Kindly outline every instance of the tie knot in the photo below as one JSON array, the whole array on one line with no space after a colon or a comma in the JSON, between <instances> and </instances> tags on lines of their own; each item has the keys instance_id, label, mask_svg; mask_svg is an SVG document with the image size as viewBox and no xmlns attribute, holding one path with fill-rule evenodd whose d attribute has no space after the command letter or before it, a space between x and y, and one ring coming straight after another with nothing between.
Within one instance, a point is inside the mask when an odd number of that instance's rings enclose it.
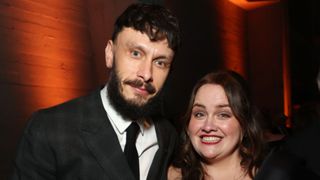
<instances>
[{"instance_id":1,"label":"tie knot","mask_svg":"<svg viewBox=\"0 0 320 180\"><path fill-rule=\"evenodd\" d=\"M126 130L127 133L126 137L127 135L127 140L132 141L134 141L134 143L140 129L139 125L135 122L132 122L128 128Z\"/></svg>"}]
</instances>

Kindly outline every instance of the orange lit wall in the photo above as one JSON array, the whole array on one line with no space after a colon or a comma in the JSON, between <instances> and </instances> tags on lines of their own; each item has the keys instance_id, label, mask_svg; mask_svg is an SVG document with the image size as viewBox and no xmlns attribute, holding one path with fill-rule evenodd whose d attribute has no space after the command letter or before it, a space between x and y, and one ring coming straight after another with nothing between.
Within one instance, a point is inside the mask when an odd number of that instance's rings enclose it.
<instances>
[{"instance_id":1,"label":"orange lit wall","mask_svg":"<svg viewBox=\"0 0 320 180\"><path fill-rule=\"evenodd\" d=\"M288 38L289 36L288 25L285 23L283 23L282 36L282 48L283 52L282 55L282 61L283 71L282 75L283 79L283 88L284 108L284 115L288 117L286 120L286 127L288 128L292 128L292 109L291 92L292 86L291 88L290 66L289 53L290 55L289 48L289 42ZM282 16L282 21L285 22L287 21L287 11L285 11Z\"/></svg>"},{"instance_id":2,"label":"orange lit wall","mask_svg":"<svg viewBox=\"0 0 320 180\"><path fill-rule=\"evenodd\" d=\"M257 2L251 2L239 0L232 0L230 1L211 1L215 8L214 12L218 14L217 22L219 28L221 52L221 56L223 60L223 67L234 70L245 76L249 82L254 102L264 111L268 111L272 117L278 118L282 115L288 115L287 111L288 107L287 101L284 97L284 90L288 90L284 83L288 78L284 79L283 74L289 74L283 71L284 66L283 59L287 53L286 48L288 44L283 44L283 39L286 34L282 31L286 21L282 18L285 11L283 4L277 0L273 0Z\"/></svg>"},{"instance_id":3,"label":"orange lit wall","mask_svg":"<svg viewBox=\"0 0 320 180\"><path fill-rule=\"evenodd\" d=\"M111 34L115 17L119 15L127 5L136 1L130 0L117 1L111 0L51 0L46 1L40 0L2 0L0 4L0 88L0 143L0 179L7 179L11 171L16 145L29 116L37 109L52 106L82 95L104 84L107 77L107 70L104 62L104 47Z\"/></svg>"},{"instance_id":4,"label":"orange lit wall","mask_svg":"<svg viewBox=\"0 0 320 180\"><path fill-rule=\"evenodd\" d=\"M1 84L10 90L5 93L13 93L14 96L5 96L8 100L20 96L19 100L23 102L32 104L25 107L29 110L38 107L43 107L50 106L82 94L92 88L94 82L91 76L92 64L90 60L92 53L90 43L85 2L81 0L74 0L66 2L62 0L48 1L28 1L8 0L1 3L1 25L0 29L1 47ZM20 89L24 88L23 92L15 93L15 89Z\"/></svg>"},{"instance_id":5,"label":"orange lit wall","mask_svg":"<svg viewBox=\"0 0 320 180\"><path fill-rule=\"evenodd\" d=\"M284 50L283 41L283 36L285 36L283 29L285 21L283 19L284 8L281 3L278 3L252 10L248 12L248 48L249 56L248 63L249 67L250 81L253 85L251 88L253 92L255 92L253 97L262 110L268 112L272 116L274 121L279 121L283 115L287 115L284 111L285 104L284 97L284 92L283 65L283 57L288 53ZM284 124L286 122L280 122Z\"/></svg>"},{"instance_id":6,"label":"orange lit wall","mask_svg":"<svg viewBox=\"0 0 320 180\"><path fill-rule=\"evenodd\" d=\"M221 48L221 54L223 61L223 67L236 71L246 77L247 75L247 66L246 68L248 56L247 49L247 20L246 11L239 7L228 1L211 1L217 15L216 23L218 24L220 41L219 41Z\"/></svg>"},{"instance_id":7,"label":"orange lit wall","mask_svg":"<svg viewBox=\"0 0 320 180\"><path fill-rule=\"evenodd\" d=\"M0 85L1 92L0 95L0 128L0 137L1 143L0 152L1 156L0 179L9 179L6 177L10 172L13 158L17 141L19 139L26 122L31 113L37 109L54 105L86 93L92 89L96 83L92 73L92 50L89 31L86 4L84 0L54 0L50 1L36 0L2 0L0 4Z\"/></svg>"},{"instance_id":8,"label":"orange lit wall","mask_svg":"<svg viewBox=\"0 0 320 180\"><path fill-rule=\"evenodd\" d=\"M245 11L246 21L244 22L246 25L246 50L248 54L247 59L244 61L247 66L247 75L250 81L253 94L253 97L262 110L267 111L275 120L284 115L289 117L285 122L288 128L290 127L291 105L291 92L289 72L288 41L288 35L287 26L288 22L287 17L287 5L285 0L265 0L261 1L253 0L228 0Z\"/></svg>"}]
</instances>

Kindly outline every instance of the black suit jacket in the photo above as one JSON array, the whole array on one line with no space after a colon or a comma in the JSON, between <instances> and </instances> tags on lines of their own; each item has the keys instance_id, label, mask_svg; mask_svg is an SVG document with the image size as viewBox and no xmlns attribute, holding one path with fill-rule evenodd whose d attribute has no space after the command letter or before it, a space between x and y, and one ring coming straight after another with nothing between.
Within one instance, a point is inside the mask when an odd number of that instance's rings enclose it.
<instances>
[{"instance_id":1,"label":"black suit jacket","mask_svg":"<svg viewBox=\"0 0 320 180\"><path fill-rule=\"evenodd\" d=\"M274 147L269 153L264 160L263 164L259 169L257 174L254 180L319 180L320 178L318 175L308 169L305 165L305 161L291 153L286 147L281 144L279 147Z\"/></svg>"},{"instance_id":2,"label":"black suit jacket","mask_svg":"<svg viewBox=\"0 0 320 180\"><path fill-rule=\"evenodd\" d=\"M13 177L14 180L20 179L45 180L57 179L62 180L66 179L113 180L129 180L134 179L133 175L130 170L113 128L109 121L100 97L100 91L97 91L87 96L78 98L52 108L41 110L34 114L28 124L24 132L22 139L18 148ZM148 179L166 179L168 166L175 147L177 135L171 123L163 119L154 120L159 146L154 158L148 175Z\"/></svg>"}]
</instances>

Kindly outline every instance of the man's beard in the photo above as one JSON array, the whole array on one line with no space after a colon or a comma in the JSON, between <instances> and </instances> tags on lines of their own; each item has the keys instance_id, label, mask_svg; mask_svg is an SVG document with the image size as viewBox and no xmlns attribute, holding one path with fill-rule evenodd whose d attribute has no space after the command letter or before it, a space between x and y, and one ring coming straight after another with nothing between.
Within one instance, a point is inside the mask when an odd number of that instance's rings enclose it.
<instances>
[{"instance_id":1,"label":"man's beard","mask_svg":"<svg viewBox=\"0 0 320 180\"><path fill-rule=\"evenodd\" d=\"M143 102L143 97L139 97L138 94L135 99L131 100L126 100L120 91L120 79L114 67L113 66L111 73L111 77L108 83L108 91L107 95L109 99L111 104L120 115L125 119L130 119L135 121L150 118L161 113L161 99L163 95L162 91L159 91L156 95L145 102ZM149 94L155 93L154 87L150 84L145 84L139 80L134 80L132 81L124 81L124 84L129 84L134 87L140 87L144 85Z\"/></svg>"}]
</instances>

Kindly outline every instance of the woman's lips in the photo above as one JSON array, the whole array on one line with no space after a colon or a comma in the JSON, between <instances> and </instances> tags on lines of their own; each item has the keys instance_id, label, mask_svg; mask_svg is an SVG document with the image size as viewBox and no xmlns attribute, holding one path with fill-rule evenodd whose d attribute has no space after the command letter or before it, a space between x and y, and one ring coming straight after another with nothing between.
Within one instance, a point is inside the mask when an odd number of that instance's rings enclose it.
<instances>
[{"instance_id":1,"label":"woman's lips","mask_svg":"<svg viewBox=\"0 0 320 180\"><path fill-rule=\"evenodd\" d=\"M213 135L202 135L201 137L200 135L201 142L205 144L215 144L219 143L222 139L222 137Z\"/></svg>"}]
</instances>

